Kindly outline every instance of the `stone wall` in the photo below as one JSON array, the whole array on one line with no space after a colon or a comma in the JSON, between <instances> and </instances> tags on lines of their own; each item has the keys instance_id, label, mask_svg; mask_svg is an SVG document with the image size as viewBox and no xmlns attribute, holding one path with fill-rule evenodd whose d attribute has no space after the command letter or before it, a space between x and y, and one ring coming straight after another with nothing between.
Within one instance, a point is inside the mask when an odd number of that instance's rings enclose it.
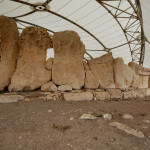
<instances>
[{"instance_id":1,"label":"stone wall","mask_svg":"<svg viewBox=\"0 0 150 150\"><path fill-rule=\"evenodd\" d=\"M104 99L109 97L111 99L116 96L114 93L117 93L117 96L122 96L120 90L128 92L125 93L125 97L130 97L134 92L130 89L150 88L150 69L141 66L131 61L127 66L124 62L122 58L118 58L114 59L111 52L108 53L100 57L96 58L86 61L84 61L85 47L77 33L73 31L64 31L55 33L52 38L44 28L29 27L25 28L19 39L16 23L10 19L1 15L0 18L4 23L0 22L0 37L1 41L0 58L0 69L1 67L0 75L1 79L3 78L4 80L0 80L0 90L9 85L9 91L23 91L34 90L40 87L42 91L50 92L63 91L61 92L75 90L77 91L81 89L86 90L94 90L97 92L93 93L97 99ZM54 48L55 56L54 58L51 58L46 61L46 55L47 49L52 47ZM16 58L18 54L17 63L16 65Z\"/></svg>"}]
</instances>

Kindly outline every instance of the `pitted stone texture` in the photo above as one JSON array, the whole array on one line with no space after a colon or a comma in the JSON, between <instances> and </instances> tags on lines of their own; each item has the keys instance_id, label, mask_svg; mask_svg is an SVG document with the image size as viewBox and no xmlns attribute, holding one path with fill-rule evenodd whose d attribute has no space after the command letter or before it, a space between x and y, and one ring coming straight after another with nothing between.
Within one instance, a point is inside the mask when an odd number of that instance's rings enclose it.
<instances>
[{"instance_id":1,"label":"pitted stone texture","mask_svg":"<svg viewBox=\"0 0 150 150\"><path fill-rule=\"evenodd\" d=\"M56 92L57 91L57 87L54 83L50 81L50 82L47 83L42 85L41 87L41 91L49 92L53 91L51 92Z\"/></svg>"},{"instance_id":2,"label":"pitted stone texture","mask_svg":"<svg viewBox=\"0 0 150 150\"><path fill-rule=\"evenodd\" d=\"M11 77L13 74L15 70L16 65L16 61L18 53L19 43L19 33L15 21L11 19L4 16L0 16L0 91L2 91L5 87L9 85Z\"/></svg>"},{"instance_id":3,"label":"pitted stone texture","mask_svg":"<svg viewBox=\"0 0 150 150\"><path fill-rule=\"evenodd\" d=\"M50 48L51 37L50 36L46 30L42 28L28 27L24 29L21 35L19 43L20 46L19 55L17 62L17 67L15 72L12 78L11 83L9 87L9 91L21 91L34 90L42 85L47 82L50 81L51 77L51 71L49 71L45 68L46 54L48 48Z\"/></svg>"},{"instance_id":4,"label":"pitted stone texture","mask_svg":"<svg viewBox=\"0 0 150 150\"><path fill-rule=\"evenodd\" d=\"M87 70L85 71L90 70L89 64L84 61L83 63L84 67L84 69Z\"/></svg>"},{"instance_id":5,"label":"pitted stone texture","mask_svg":"<svg viewBox=\"0 0 150 150\"><path fill-rule=\"evenodd\" d=\"M120 88L124 89L128 88L132 86L133 76L133 72L132 70L128 65L124 64L124 62L122 58L116 58L114 61L114 65L115 81L115 86L116 88Z\"/></svg>"},{"instance_id":6,"label":"pitted stone texture","mask_svg":"<svg viewBox=\"0 0 150 150\"><path fill-rule=\"evenodd\" d=\"M122 99L124 94L121 90L117 89L108 89L107 91L109 92L111 100L112 99Z\"/></svg>"},{"instance_id":7,"label":"pitted stone texture","mask_svg":"<svg viewBox=\"0 0 150 150\"><path fill-rule=\"evenodd\" d=\"M85 77L85 73L83 63L83 59L85 51L85 47L83 43L80 40L80 38L76 32L72 31L64 31L62 32L58 32L54 34L53 39L53 44L55 55L54 61L52 69L52 80L55 84L60 85L68 84L72 86L73 89L81 89L82 86L83 88Z\"/></svg>"},{"instance_id":8,"label":"pitted stone texture","mask_svg":"<svg viewBox=\"0 0 150 150\"><path fill-rule=\"evenodd\" d=\"M62 85L58 87L58 91L71 91L72 89L72 87L71 86L66 84L67 85Z\"/></svg>"},{"instance_id":9,"label":"pitted stone texture","mask_svg":"<svg viewBox=\"0 0 150 150\"><path fill-rule=\"evenodd\" d=\"M98 100L110 100L110 94L106 91L102 91L98 92L94 91L93 94L97 101Z\"/></svg>"},{"instance_id":10,"label":"pitted stone texture","mask_svg":"<svg viewBox=\"0 0 150 150\"><path fill-rule=\"evenodd\" d=\"M51 70L52 70L52 66L53 64L54 58L49 58L46 62L46 69Z\"/></svg>"},{"instance_id":11,"label":"pitted stone texture","mask_svg":"<svg viewBox=\"0 0 150 150\"><path fill-rule=\"evenodd\" d=\"M141 75L139 76L139 80L140 84L139 82L139 88L149 88L149 87L150 83L149 85L150 80L149 82L150 78L150 76L145 76Z\"/></svg>"},{"instance_id":12,"label":"pitted stone texture","mask_svg":"<svg viewBox=\"0 0 150 150\"><path fill-rule=\"evenodd\" d=\"M93 100L93 94L90 92L83 92L79 93L64 93L64 99L67 101L84 101Z\"/></svg>"},{"instance_id":13,"label":"pitted stone texture","mask_svg":"<svg viewBox=\"0 0 150 150\"><path fill-rule=\"evenodd\" d=\"M99 87L99 83L95 80L94 76L91 70L87 70L86 73L85 83L84 87L88 89L97 89Z\"/></svg>"},{"instance_id":14,"label":"pitted stone texture","mask_svg":"<svg viewBox=\"0 0 150 150\"><path fill-rule=\"evenodd\" d=\"M133 75L132 87L134 88L138 88L139 86L139 65L134 62L131 62L127 65L132 69L133 73L132 71Z\"/></svg>"},{"instance_id":15,"label":"pitted stone texture","mask_svg":"<svg viewBox=\"0 0 150 150\"><path fill-rule=\"evenodd\" d=\"M112 53L107 53L109 54L104 55L101 57L93 59L88 62L95 79L99 84L99 87L102 88L115 88L114 77L113 61Z\"/></svg>"}]
</instances>

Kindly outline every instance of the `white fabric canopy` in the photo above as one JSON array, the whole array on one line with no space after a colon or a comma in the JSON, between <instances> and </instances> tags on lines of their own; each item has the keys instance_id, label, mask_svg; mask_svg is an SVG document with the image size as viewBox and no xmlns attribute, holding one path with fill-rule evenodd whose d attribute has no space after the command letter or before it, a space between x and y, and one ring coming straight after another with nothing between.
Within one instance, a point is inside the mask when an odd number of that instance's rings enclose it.
<instances>
[{"instance_id":1,"label":"white fabric canopy","mask_svg":"<svg viewBox=\"0 0 150 150\"><path fill-rule=\"evenodd\" d=\"M90 55L94 58L105 54L109 51L112 51L114 58L119 57L123 57L125 64L133 60L138 63L140 59L141 44L140 43L139 36L141 31L140 22L135 18L136 14L130 4L128 0L122 0L104 1L100 4L101 0L54 0L50 1L46 7L48 11L36 11L28 15L23 15L36 10L31 6L27 3L41 5L47 0L21 0L21 2L28 2L26 3L22 3L14 1L8 0L0 0L0 14L10 17L21 16L13 19L17 19L17 24L20 32L27 26L34 24L48 29L51 36L55 32L66 30L73 30L77 32L85 45L88 54L84 54L86 59L90 59ZM144 27L147 39L150 39L150 34L147 32L150 32L148 24L148 17L150 17L150 11L149 13L150 3L148 0L141 0L144 22ZM150 67L150 63L148 59L150 52L149 44L146 44L144 66ZM52 50L48 50L48 55L54 55ZM135 7L135 0L130 0ZM49 10L53 12L52 14Z\"/></svg>"}]
</instances>

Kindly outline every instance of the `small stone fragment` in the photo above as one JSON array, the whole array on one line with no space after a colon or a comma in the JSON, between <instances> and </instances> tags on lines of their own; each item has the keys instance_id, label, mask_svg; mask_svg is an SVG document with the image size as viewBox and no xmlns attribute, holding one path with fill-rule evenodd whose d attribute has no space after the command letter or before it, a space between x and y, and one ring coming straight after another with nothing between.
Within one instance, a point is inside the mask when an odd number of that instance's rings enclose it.
<instances>
[{"instance_id":1,"label":"small stone fragment","mask_svg":"<svg viewBox=\"0 0 150 150\"><path fill-rule=\"evenodd\" d=\"M71 116L70 121L74 120L73 116L72 118Z\"/></svg>"},{"instance_id":2,"label":"small stone fragment","mask_svg":"<svg viewBox=\"0 0 150 150\"><path fill-rule=\"evenodd\" d=\"M133 116L129 114L125 114L121 117L124 119L133 119Z\"/></svg>"},{"instance_id":3,"label":"small stone fragment","mask_svg":"<svg viewBox=\"0 0 150 150\"><path fill-rule=\"evenodd\" d=\"M53 64L54 58L49 58L46 62L46 69L51 70L52 70L52 66Z\"/></svg>"},{"instance_id":4,"label":"small stone fragment","mask_svg":"<svg viewBox=\"0 0 150 150\"><path fill-rule=\"evenodd\" d=\"M93 115L89 114L85 114L81 115L82 116L78 119L87 120L93 120L97 119L97 117Z\"/></svg>"},{"instance_id":5,"label":"small stone fragment","mask_svg":"<svg viewBox=\"0 0 150 150\"><path fill-rule=\"evenodd\" d=\"M41 90L41 91L48 92L52 92L50 91L55 92L57 91L57 86L51 81L47 83L42 85Z\"/></svg>"},{"instance_id":6,"label":"small stone fragment","mask_svg":"<svg viewBox=\"0 0 150 150\"><path fill-rule=\"evenodd\" d=\"M140 131L138 131L125 125L118 122L111 122L109 125L116 127L118 129L122 130L127 133L140 138L144 138L144 134Z\"/></svg>"},{"instance_id":7,"label":"small stone fragment","mask_svg":"<svg viewBox=\"0 0 150 150\"><path fill-rule=\"evenodd\" d=\"M53 111L50 109L49 108L48 113L51 113Z\"/></svg>"},{"instance_id":8,"label":"small stone fragment","mask_svg":"<svg viewBox=\"0 0 150 150\"><path fill-rule=\"evenodd\" d=\"M108 113L102 115L105 120L111 120L112 119L112 115Z\"/></svg>"},{"instance_id":9,"label":"small stone fragment","mask_svg":"<svg viewBox=\"0 0 150 150\"><path fill-rule=\"evenodd\" d=\"M15 102L22 101L26 98L24 96L18 95L0 95L0 103L10 103Z\"/></svg>"},{"instance_id":10,"label":"small stone fragment","mask_svg":"<svg viewBox=\"0 0 150 150\"><path fill-rule=\"evenodd\" d=\"M58 91L72 91L72 87L70 85L66 84L67 85L62 85L58 87Z\"/></svg>"}]
</instances>

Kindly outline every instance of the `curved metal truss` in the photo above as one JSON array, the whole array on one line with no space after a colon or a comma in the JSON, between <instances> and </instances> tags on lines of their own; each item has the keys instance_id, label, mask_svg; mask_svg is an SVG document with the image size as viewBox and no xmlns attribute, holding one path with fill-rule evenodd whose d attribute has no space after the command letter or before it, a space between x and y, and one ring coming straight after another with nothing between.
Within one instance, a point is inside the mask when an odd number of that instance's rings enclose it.
<instances>
[{"instance_id":1,"label":"curved metal truss","mask_svg":"<svg viewBox=\"0 0 150 150\"><path fill-rule=\"evenodd\" d=\"M125 0L129 3L129 7L124 9L120 6L122 5L124 0L94 0L96 1L112 16L120 27L125 37L127 42L122 44L115 47L106 47L105 44L100 41L97 37L85 28L70 19L48 9L47 6L52 0L48 0L41 4L34 4L20 0L10 0L12 1L26 5L27 5L33 8L33 10L25 14L14 17L11 17L19 23L23 23L39 27L38 25L24 21L18 19L18 18L30 15L38 11L45 11L63 19L76 26L81 29L97 41L103 48L104 49L94 51L102 51L109 52L117 48L121 47L125 45L128 45L130 50L131 56L133 61L142 65L143 65L144 60L145 48L145 43L146 39L144 33L143 24L142 13L139 0ZM109 3L114 1L119 3L118 4L117 6L112 4ZM88 50L87 49L86 53L90 58L94 58L87 52L92 50ZM51 33L55 33L56 32L49 29L46 29ZM126 20L126 25L122 24L122 20ZM130 8L130 11L132 7L132 13L128 11Z\"/></svg>"}]
</instances>

